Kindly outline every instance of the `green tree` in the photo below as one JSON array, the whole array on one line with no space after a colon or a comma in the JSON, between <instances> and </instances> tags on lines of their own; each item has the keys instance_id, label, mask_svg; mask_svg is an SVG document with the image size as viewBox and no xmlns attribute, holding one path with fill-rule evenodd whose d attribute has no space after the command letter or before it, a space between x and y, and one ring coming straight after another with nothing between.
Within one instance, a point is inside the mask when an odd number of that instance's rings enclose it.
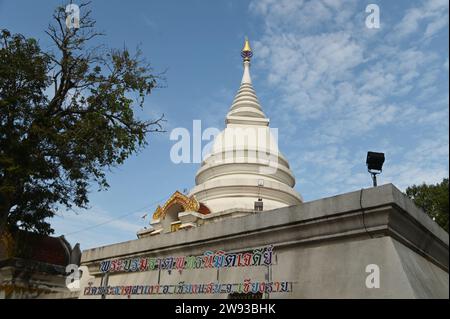
<instances>
[{"instance_id":1,"label":"green tree","mask_svg":"<svg viewBox=\"0 0 450 319\"><path fill-rule=\"evenodd\" d=\"M425 184L409 186L406 190L406 194L433 219L443 228L448 232L449 230L449 178L444 178L442 182L435 185L429 185Z\"/></svg>"},{"instance_id":2,"label":"green tree","mask_svg":"<svg viewBox=\"0 0 450 319\"><path fill-rule=\"evenodd\" d=\"M44 52L37 41L5 30L0 31L0 234L7 227L12 230L19 228L47 234L54 232L46 220L54 215L58 208L87 207L89 185L93 183L104 189L108 187L104 171L123 163L126 158L144 146L148 132L162 131L163 117L150 121L139 120L135 110L143 107L144 99L157 86L161 79L142 58L139 51L133 55L126 49L112 50L101 47L88 47L89 41L100 34L94 31L95 22L90 17L90 12L85 4L79 7L84 14L80 18L79 28L68 28L65 23L66 17L65 8L60 7L55 10L52 23L46 32L54 44L54 51Z\"/></svg>"}]
</instances>

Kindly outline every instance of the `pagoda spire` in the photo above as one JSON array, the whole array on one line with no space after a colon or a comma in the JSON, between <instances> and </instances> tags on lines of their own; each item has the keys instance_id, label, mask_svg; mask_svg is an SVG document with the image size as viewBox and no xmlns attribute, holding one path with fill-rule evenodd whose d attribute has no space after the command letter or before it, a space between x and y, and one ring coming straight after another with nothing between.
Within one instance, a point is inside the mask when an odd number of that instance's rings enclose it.
<instances>
[{"instance_id":1,"label":"pagoda spire","mask_svg":"<svg viewBox=\"0 0 450 319\"><path fill-rule=\"evenodd\" d=\"M241 52L241 56L243 57L244 61L250 61L251 57L253 56L253 52L252 52L248 38L249 37L245 37L244 47L243 48Z\"/></svg>"},{"instance_id":2,"label":"pagoda spire","mask_svg":"<svg viewBox=\"0 0 450 319\"><path fill-rule=\"evenodd\" d=\"M227 126L237 124L254 125L267 127L269 124L269 119L267 119L260 105L255 91L253 87L250 72L250 60L253 54L248 38L246 36L244 45L241 51L241 55L243 59L243 72L241 84L228 113L225 121Z\"/></svg>"},{"instance_id":3,"label":"pagoda spire","mask_svg":"<svg viewBox=\"0 0 450 319\"><path fill-rule=\"evenodd\" d=\"M253 55L252 49L251 49L249 41L247 37L245 37L244 47L243 48L241 52L241 55L243 59L244 71L242 79L241 84L248 83L248 84L252 84L251 80L250 71L250 61Z\"/></svg>"}]
</instances>

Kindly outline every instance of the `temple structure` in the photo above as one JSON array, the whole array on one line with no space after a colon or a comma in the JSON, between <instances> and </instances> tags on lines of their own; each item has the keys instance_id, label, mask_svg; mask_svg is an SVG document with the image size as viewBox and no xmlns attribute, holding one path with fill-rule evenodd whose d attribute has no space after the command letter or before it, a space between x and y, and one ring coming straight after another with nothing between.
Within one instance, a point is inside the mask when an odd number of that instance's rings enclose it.
<instances>
[{"instance_id":1,"label":"temple structure","mask_svg":"<svg viewBox=\"0 0 450 319\"><path fill-rule=\"evenodd\" d=\"M77 298L76 294L72 295L66 284L66 268L69 264L80 265L81 251L78 243L73 248L64 236L56 237L47 236L21 230L17 230L13 232L6 231L0 234L0 299L22 299L62 297L67 298Z\"/></svg>"},{"instance_id":2,"label":"temple structure","mask_svg":"<svg viewBox=\"0 0 450 319\"><path fill-rule=\"evenodd\" d=\"M79 298L287 298L449 298L449 235L392 184L383 185L307 202L293 189L295 180L287 161L279 151L274 134L256 96L250 76L251 49L247 39L242 52L244 71L240 87L226 117L226 127L216 138L210 153L204 160L196 176L196 186L187 194L176 191L166 202L156 208L149 228L138 232L138 239L83 251L81 262L83 269Z\"/></svg>"},{"instance_id":3,"label":"temple structure","mask_svg":"<svg viewBox=\"0 0 450 319\"><path fill-rule=\"evenodd\" d=\"M264 113L252 84L250 72L250 64L253 53L247 38L241 53L243 60L243 75L239 89L226 116L225 123L226 127L215 139L211 151L203 161L195 179L196 185L187 196L179 192L175 192L164 205L158 207L154 213L150 230L139 231L138 237L174 231L185 228L195 227L219 218L242 216L257 211L269 210L299 204L303 201L301 196L294 190L295 178L289 167L288 160L279 152L277 140L269 126L269 120Z\"/></svg>"}]
</instances>

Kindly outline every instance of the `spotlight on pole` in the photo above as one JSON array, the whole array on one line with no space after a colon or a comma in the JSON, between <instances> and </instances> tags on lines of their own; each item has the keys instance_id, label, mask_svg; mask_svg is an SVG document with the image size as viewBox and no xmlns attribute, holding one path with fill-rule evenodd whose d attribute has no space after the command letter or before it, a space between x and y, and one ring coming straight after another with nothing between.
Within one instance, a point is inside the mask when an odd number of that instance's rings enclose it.
<instances>
[{"instance_id":1,"label":"spotlight on pole","mask_svg":"<svg viewBox=\"0 0 450 319\"><path fill-rule=\"evenodd\" d=\"M385 160L385 158L384 153L380 153L368 151L367 156L366 163L368 168L368 172L372 175L373 185L375 187L377 186L377 182L376 175L381 173L382 171L382 167Z\"/></svg>"}]
</instances>

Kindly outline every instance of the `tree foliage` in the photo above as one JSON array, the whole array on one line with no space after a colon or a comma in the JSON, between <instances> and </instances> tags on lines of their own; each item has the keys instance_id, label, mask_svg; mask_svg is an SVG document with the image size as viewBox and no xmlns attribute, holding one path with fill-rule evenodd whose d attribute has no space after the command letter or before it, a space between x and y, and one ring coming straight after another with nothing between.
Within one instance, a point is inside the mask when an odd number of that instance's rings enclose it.
<instances>
[{"instance_id":1,"label":"tree foliage","mask_svg":"<svg viewBox=\"0 0 450 319\"><path fill-rule=\"evenodd\" d=\"M443 228L448 232L449 230L449 178L444 178L442 182L434 185L429 185L425 184L409 186L406 190L406 194L434 220Z\"/></svg>"},{"instance_id":2,"label":"tree foliage","mask_svg":"<svg viewBox=\"0 0 450 319\"><path fill-rule=\"evenodd\" d=\"M140 51L133 55L126 49L118 50L108 50L101 47L88 47L90 40L99 35L94 29L95 22L90 17L90 12L85 5L80 5L81 10L86 12L80 17L80 27L69 29L65 23L66 16L64 7L57 8L47 32L56 49L52 52L43 51L36 40L26 38L19 34L12 34L7 30L0 31L0 232L5 227L30 230L47 234L53 232L46 219L53 216L58 207L87 207L89 186L94 181L103 189L108 187L105 170L123 163L125 159L145 145L147 132L162 131L163 117L150 121L139 120L136 115L136 107L143 107L144 99L157 86L161 78L142 60Z\"/></svg>"}]
</instances>

